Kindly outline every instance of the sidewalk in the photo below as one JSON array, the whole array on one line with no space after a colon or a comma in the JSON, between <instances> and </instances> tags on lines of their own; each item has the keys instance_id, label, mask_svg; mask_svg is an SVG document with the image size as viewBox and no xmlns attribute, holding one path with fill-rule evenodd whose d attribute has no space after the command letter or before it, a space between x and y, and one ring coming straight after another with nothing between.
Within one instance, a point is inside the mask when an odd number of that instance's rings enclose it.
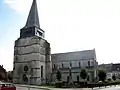
<instances>
[{"instance_id":1,"label":"sidewalk","mask_svg":"<svg viewBox=\"0 0 120 90\"><path fill-rule=\"evenodd\" d=\"M117 86L113 85L111 86L105 86L107 87L103 86L105 87L99 87L101 88L97 87L93 88L93 90L95 90L107 88L116 87L120 85L115 85Z\"/></svg>"},{"instance_id":2,"label":"sidewalk","mask_svg":"<svg viewBox=\"0 0 120 90\"><path fill-rule=\"evenodd\" d=\"M15 84L16 86L21 87L33 88L46 90L93 90L95 89L87 88L53 88L41 86L28 85Z\"/></svg>"},{"instance_id":3,"label":"sidewalk","mask_svg":"<svg viewBox=\"0 0 120 90\"><path fill-rule=\"evenodd\" d=\"M30 85L25 85L19 84L15 84L15 86L20 87L33 88L46 90L51 90L47 87L38 86Z\"/></svg>"}]
</instances>

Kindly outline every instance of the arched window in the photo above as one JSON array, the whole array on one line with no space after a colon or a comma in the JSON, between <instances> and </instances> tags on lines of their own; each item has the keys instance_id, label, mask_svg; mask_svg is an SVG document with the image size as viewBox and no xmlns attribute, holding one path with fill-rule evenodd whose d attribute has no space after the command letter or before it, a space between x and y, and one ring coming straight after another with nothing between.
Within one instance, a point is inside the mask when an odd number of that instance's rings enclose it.
<instances>
[{"instance_id":1,"label":"arched window","mask_svg":"<svg viewBox=\"0 0 120 90\"><path fill-rule=\"evenodd\" d=\"M62 62L62 64L62 69L64 66Z\"/></svg>"},{"instance_id":2,"label":"arched window","mask_svg":"<svg viewBox=\"0 0 120 90\"><path fill-rule=\"evenodd\" d=\"M72 63L70 61L70 67L72 67Z\"/></svg>"},{"instance_id":3,"label":"arched window","mask_svg":"<svg viewBox=\"0 0 120 90\"><path fill-rule=\"evenodd\" d=\"M54 68L56 67L54 63L53 69Z\"/></svg>"},{"instance_id":4,"label":"arched window","mask_svg":"<svg viewBox=\"0 0 120 90\"><path fill-rule=\"evenodd\" d=\"M90 61L88 61L88 66L90 66Z\"/></svg>"},{"instance_id":5,"label":"arched window","mask_svg":"<svg viewBox=\"0 0 120 90\"><path fill-rule=\"evenodd\" d=\"M77 74L77 80L79 83L79 76Z\"/></svg>"},{"instance_id":6,"label":"arched window","mask_svg":"<svg viewBox=\"0 0 120 90\"><path fill-rule=\"evenodd\" d=\"M13 70L15 70L15 63L13 66Z\"/></svg>"},{"instance_id":7,"label":"arched window","mask_svg":"<svg viewBox=\"0 0 120 90\"><path fill-rule=\"evenodd\" d=\"M41 79L43 76L43 66L41 66Z\"/></svg>"},{"instance_id":8,"label":"arched window","mask_svg":"<svg viewBox=\"0 0 120 90\"><path fill-rule=\"evenodd\" d=\"M81 62L79 62L79 67L81 67Z\"/></svg>"},{"instance_id":9,"label":"arched window","mask_svg":"<svg viewBox=\"0 0 120 90\"><path fill-rule=\"evenodd\" d=\"M69 82L69 76L67 76L67 82Z\"/></svg>"}]
</instances>

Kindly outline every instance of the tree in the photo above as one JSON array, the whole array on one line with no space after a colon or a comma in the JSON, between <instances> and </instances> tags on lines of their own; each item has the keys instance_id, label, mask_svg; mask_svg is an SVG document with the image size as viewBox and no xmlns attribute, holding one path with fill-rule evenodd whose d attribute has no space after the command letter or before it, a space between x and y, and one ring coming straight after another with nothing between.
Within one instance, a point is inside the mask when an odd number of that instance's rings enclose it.
<instances>
[{"instance_id":1,"label":"tree","mask_svg":"<svg viewBox=\"0 0 120 90\"><path fill-rule=\"evenodd\" d=\"M0 80L6 80L7 76L6 78L6 73L0 72Z\"/></svg>"},{"instance_id":2,"label":"tree","mask_svg":"<svg viewBox=\"0 0 120 90\"><path fill-rule=\"evenodd\" d=\"M111 81L111 78L108 78L108 81Z\"/></svg>"},{"instance_id":3,"label":"tree","mask_svg":"<svg viewBox=\"0 0 120 90\"><path fill-rule=\"evenodd\" d=\"M60 70L57 70L56 77L59 82L61 79L61 74Z\"/></svg>"},{"instance_id":4,"label":"tree","mask_svg":"<svg viewBox=\"0 0 120 90\"><path fill-rule=\"evenodd\" d=\"M112 77L112 78L115 82L116 78L115 73Z\"/></svg>"},{"instance_id":5,"label":"tree","mask_svg":"<svg viewBox=\"0 0 120 90\"><path fill-rule=\"evenodd\" d=\"M8 70L7 75L8 80L12 81L13 77L13 71L9 71Z\"/></svg>"},{"instance_id":6,"label":"tree","mask_svg":"<svg viewBox=\"0 0 120 90\"><path fill-rule=\"evenodd\" d=\"M80 73L80 77L85 80L86 79L88 75L86 74L88 74L86 69L82 69Z\"/></svg>"},{"instance_id":7,"label":"tree","mask_svg":"<svg viewBox=\"0 0 120 90\"><path fill-rule=\"evenodd\" d=\"M98 70L98 73L99 81L103 81L104 82L106 78L106 72L103 70Z\"/></svg>"},{"instance_id":8,"label":"tree","mask_svg":"<svg viewBox=\"0 0 120 90\"><path fill-rule=\"evenodd\" d=\"M0 80L3 80L3 75L4 74L0 73Z\"/></svg>"}]
</instances>

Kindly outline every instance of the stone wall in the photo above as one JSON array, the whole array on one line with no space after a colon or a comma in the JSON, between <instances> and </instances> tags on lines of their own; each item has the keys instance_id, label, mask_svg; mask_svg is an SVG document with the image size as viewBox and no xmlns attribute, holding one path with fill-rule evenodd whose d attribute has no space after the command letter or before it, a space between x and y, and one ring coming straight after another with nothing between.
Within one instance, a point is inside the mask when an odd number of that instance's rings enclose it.
<instances>
[{"instance_id":1,"label":"stone wall","mask_svg":"<svg viewBox=\"0 0 120 90\"><path fill-rule=\"evenodd\" d=\"M19 39L15 41L14 52L14 64L13 77L14 75L13 81L14 83L29 84L39 84L46 83L46 80L47 74L52 75L50 74L51 72L51 67L50 69L51 65L50 52L50 44L45 40L39 37L35 36L33 37L31 37ZM23 74L25 74L28 80L26 81L24 81L23 76ZM41 66L43 66L43 73L41 78L41 76ZM24 71L24 67L27 66L28 68L28 70ZM50 79L50 76L47 78ZM48 71L50 72L46 72L46 70Z\"/></svg>"}]
</instances>

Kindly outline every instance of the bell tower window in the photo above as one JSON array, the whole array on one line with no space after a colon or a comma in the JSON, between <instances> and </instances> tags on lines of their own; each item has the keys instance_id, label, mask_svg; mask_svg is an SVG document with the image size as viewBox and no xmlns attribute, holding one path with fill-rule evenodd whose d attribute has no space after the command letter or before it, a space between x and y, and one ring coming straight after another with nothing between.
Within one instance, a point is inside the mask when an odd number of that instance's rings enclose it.
<instances>
[{"instance_id":1,"label":"bell tower window","mask_svg":"<svg viewBox=\"0 0 120 90\"><path fill-rule=\"evenodd\" d=\"M42 36L42 33L39 31L37 31L36 34L38 36Z\"/></svg>"}]
</instances>

